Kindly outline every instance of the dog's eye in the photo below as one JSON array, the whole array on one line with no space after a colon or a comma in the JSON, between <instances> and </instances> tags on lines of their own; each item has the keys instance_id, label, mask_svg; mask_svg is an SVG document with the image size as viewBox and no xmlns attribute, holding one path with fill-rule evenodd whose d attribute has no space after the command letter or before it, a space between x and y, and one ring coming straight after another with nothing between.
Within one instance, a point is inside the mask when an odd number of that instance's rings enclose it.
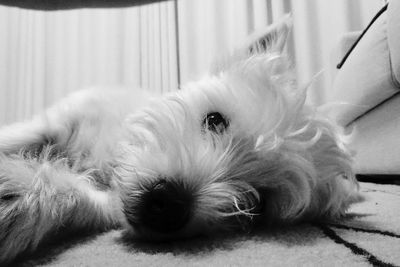
<instances>
[{"instance_id":1,"label":"dog's eye","mask_svg":"<svg viewBox=\"0 0 400 267\"><path fill-rule=\"evenodd\" d=\"M203 128L214 132L218 134L222 133L227 129L229 125L229 121L222 115L218 112L209 112L205 117L203 121Z\"/></svg>"}]
</instances>

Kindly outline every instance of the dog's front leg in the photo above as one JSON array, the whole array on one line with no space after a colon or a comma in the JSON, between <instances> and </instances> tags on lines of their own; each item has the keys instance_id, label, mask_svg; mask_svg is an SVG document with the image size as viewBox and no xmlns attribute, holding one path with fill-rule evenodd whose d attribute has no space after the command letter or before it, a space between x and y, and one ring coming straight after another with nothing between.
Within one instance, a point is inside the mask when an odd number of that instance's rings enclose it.
<instances>
[{"instance_id":1,"label":"dog's front leg","mask_svg":"<svg viewBox=\"0 0 400 267\"><path fill-rule=\"evenodd\" d=\"M87 133L91 132L97 135L107 130L106 135L110 135L112 131L109 129L115 129L119 127L120 123L126 114L145 104L148 97L145 92L139 91L134 94L127 91L119 90L114 91L112 90L105 91L97 90L84 90L77 92L55 104L44 112L36 116L32 120L12 124L0 128L0 153L9 154L13 154L18 153L22 150L27 151L49 145L57 144L62 149L74 138L79 131ZM93 140L96 136L91 136L87 138Z\"/></svg>"},{"instance_id":2,"label":"dog's front leg","mask_svg":"<svg viewBox=\"0 0 400 267\"><path fill-rule=\"evenodd\" d=\"M48 139L46 135L47 130L47 126L45 120L41 117L37 117L31 121L15 123L11 125L7 126L1 128L0 133L0 152L7 154L12 153L17 153L24 149L28 148L37 144L48 143Z\"/></svg>"},{"instance_id":3,"label":"dog's front leg","mask_svg":"<svg viewBox=\"0 0 400 267\"><path fill-rule=\"evenodd\" d=\"M98 231L118 226L122 217L121 208L118 198L111 189L107 191L101 191L92 186L90 173L80 174L71 170L64 160L30 159L14 156L0 156L0 265L10 262L24 252L31 253L41 244L57 235L76 230Z\"/></svg>"}]
</instances>

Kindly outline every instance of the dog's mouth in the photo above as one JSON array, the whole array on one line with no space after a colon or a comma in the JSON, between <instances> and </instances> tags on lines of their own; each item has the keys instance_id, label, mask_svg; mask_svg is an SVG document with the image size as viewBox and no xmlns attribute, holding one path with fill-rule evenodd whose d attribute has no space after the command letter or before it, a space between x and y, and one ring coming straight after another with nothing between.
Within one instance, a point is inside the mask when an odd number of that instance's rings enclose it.
<instances>
[{"instance_id":1,"label":"dog's mouth","mask_svg":"<svg viewBox=\"0 0 400 267\"><path fill-rule=\"evenodd\" d=\"M207 235L231 231L241 231L250 232L258 223L262 217L265 207L265 203L261 193L255 197L254 192L242 192L242 194L250 194L243 198L248 200L248 203L232 201L232 205L224 210L220 210L218 212L199 212L194 194L187 189L182 183L165 179L161 179L156 182L143 188L140 197L136 196L136 201L124 201L124 211L127 221L132 229L135 237L148 240L166 240L187 238L203 234ZM213 204L218 207L218 202Z\"/></svg>"}]
</instances>

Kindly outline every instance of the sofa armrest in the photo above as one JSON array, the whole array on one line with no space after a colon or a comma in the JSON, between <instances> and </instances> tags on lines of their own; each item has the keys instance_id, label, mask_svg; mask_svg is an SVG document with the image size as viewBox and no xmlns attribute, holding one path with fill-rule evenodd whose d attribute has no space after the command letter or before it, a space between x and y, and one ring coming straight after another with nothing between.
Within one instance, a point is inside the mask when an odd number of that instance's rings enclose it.
<instances>
[{"instance_id":1,"label":"sofa armrest","mask_svg":"<svg viewBox=\"0 0 400 267\"><path fill-rule=\"evenodd\" d=\"M330 56L330 63L329 70L332 76L332 77L336 77L338 70L339 72L338 63L342 61L348 51L350 50L354 43L355 43L362 33L362 31L353 31L355 32L350 32L343 34L343 35L336 46L333 49Z\"/></svg>"},{"instance_id":2,"label":"sofa armrest","mask_svg":"<svg viewBox=\"0 0 400 267\"><path fill-rule=\"evenodd\" d=\"M373 22L346 59L341 67L337 72L331 91L327 93L328 102L340 104L340 108L336 109L331 115L342 125L348 125L400 91L393 72L392 64L394 59L388 41L389 38L388 25L392 20L388 17L392 14L400 14L400 5L393 5L389 4L387 9L382 9L377 17ZM393 30L391 40L399 41L400 35L400 30L396 31ZM399 53L399 47L391 47Z\"/></svg>"}]
</instances>

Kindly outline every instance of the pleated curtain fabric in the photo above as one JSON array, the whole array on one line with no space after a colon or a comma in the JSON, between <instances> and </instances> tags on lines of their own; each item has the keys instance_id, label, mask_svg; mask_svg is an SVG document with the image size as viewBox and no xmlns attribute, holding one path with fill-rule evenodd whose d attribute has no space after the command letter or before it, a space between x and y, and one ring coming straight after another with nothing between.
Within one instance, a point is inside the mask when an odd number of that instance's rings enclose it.
<instances>
[{"instance_id":1,"label":"pleated curtain fabric","mask_svg":"<svg viewBox=\"0 0 400 267\"><path fill-rule=\"evenodd\" d=\"M277 20L286 13L292 13L294 22L293 38L289 40L288 50L297 69L299 84L307 83L314 75L329 64L330 52L342 33L362 29L373 15L383 4L383 0L216 0L173 0L147 5L124 8L81 9L57 11L40 11L0 6L0 125L31 118L33 114L40 112L61 98L76 90L90 86L112 87L121 86L132 88L139 87L161 93L177 90L180 85L203 76L216 57L233 49L245 41L247 36L255 30L261 29ZM332 78L327 71L322 73L313 85L310 92L310 101L317 104L323 102L325 92L329 86Z\"/></svg>"}]
</instances>

